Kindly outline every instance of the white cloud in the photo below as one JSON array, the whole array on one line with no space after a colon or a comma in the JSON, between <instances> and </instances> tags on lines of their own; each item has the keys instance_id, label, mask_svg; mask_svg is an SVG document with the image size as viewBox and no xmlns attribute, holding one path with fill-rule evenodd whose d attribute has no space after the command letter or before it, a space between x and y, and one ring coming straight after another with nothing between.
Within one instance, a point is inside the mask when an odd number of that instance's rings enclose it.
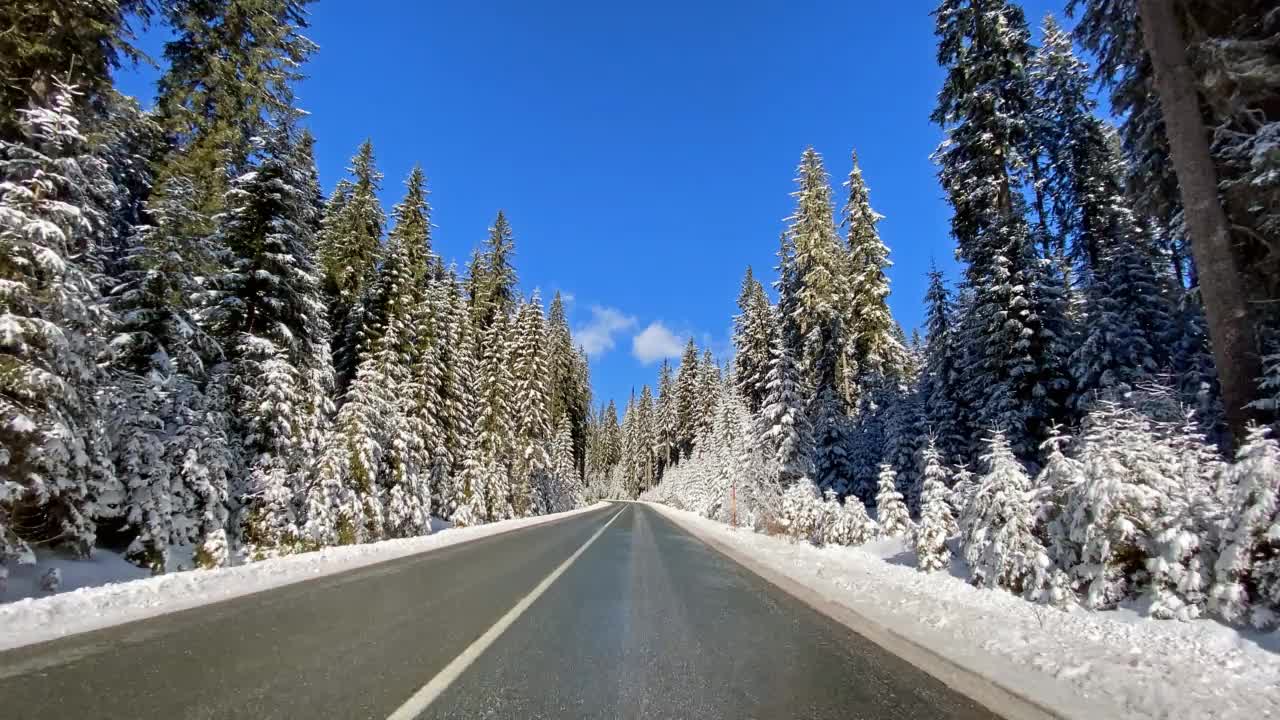
<instances>
[{"instance_id":1,"label":"white cloud","mask_svg":"<svg viewBox=\"0 0 1280 720\"><path fill-rule=\"evenodd\" d=\"M616 343L613 335L636 326L637 319L614 308L594 305L590 309L592 317L588 323L574 331L574 337L590 357L595 357L605 353L614 348Z\"/></svg>"},{"instance_id":2,"label":"white cloud","mask_svg":"<svg viewBox=\"0 0 1280 720\"><path fill-rule=\"evenodd\" d=\"M641 362L645 364L650 364L664 358L680 357L684 347L685 342L659 321L651 323L633 338L632 354Z\"/></svg>"}]
</instances>

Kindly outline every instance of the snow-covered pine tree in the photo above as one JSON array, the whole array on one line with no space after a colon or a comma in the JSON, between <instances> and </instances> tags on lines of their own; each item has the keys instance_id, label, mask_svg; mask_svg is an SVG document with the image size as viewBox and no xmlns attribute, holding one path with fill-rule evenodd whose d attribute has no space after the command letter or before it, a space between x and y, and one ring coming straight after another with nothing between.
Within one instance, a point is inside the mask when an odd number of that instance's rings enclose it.
<instances>
[{"instance_id":1,"label":"snow-covered pine tree","mask_svg":"<svg viewBox=\"0 0 1280 720\"><path fill-rule=\"evenodd\" d=\"M1076 545L1070 539L1071 518L1067 514L1067 504L1084 478L1082 464L1064 453L1064 448L1069 441L1058 426L1053 426L1042 446L1042 453L1045 457L1045 464L1035 479L1036 523L1050 559L1060 568L1072 569L1079 561Z\"/></svg>"},{"instance_id":2,"label":"snow-covered pine tree","mask_svg":"<svg viewBox=\"0 0 1280 720\"><path fill-rule=\"evenodd\" d=\"M164 6L168 24L175 34L163 47L167 68L157 83L156 116L167 136L176 140L161 166L159 178L188 177L196 187L197 209L209 219L226 208L230 181L252 170L257 149L255 139L267 136L276 117L294 111L293 84L301 78L301 67L317 46L302 34L307 26L306 0L223 0L219 2L183 2Z\"/></svg>"},{"instance_id":3,"label":"snow-covered pine tree","mask_svg":"<svg viewBox=\"0 0 1280 720\"><path fill-rule=\"evenodd\" d=\"M549 453L549 445L552 438L550 420L547 415L548 401L548 378L546 336L541 302L535 290L534 296L517 310L512 349L513 376L514 380L513 413L517 459L513 479L512 499L518 518L545 513L549 499L549 482L552 477L552 459Z\"/></svg>"},{"instance_id":4,"label":"snow-covered pine tree","mask_svg":"<svg viewBox=\"0 0 1280 720\"><path fill-rule=\"evenodd\" d=\"M436 321L435 350L438 367L438 409L435 420L440 426L441 447L448 459L449 492L445 493L434 512L447 519L462 505L468 495L461 486L461 478L467 463L468 442L466 438L471 434L472 415L469 411L469 389L476 367L473 333L456 274L451 267L443 279L432 284L430 290Z\"/></svg>"},{"instance_id":5,"label":"snow-covered pine tree","mask_svg":"<svg viewBox=\"0 0 1280 720\"><path fill-rule=\"evenodd\" d=\"M902 495L897 488L896 473L889 464L881 464L880 469L878 491L876 497L876 509L877 521L883 537L906 537L912 533L913 525Z\"/></svg>"},{"instance_id":6,"label":"snow-covered pine tree","mask_svg":"<svg viewBox=\"0 0 1280 720\"><path fill-rule=\"evenodd\" d=\"M767 455L772 457L776 465L779 484L785 489L801 479L812 475L812 432L798 385L798 371L789 350L780 337L775 338L770 372L767 379L767 394L758 421L757 436Z\"/></svg>"},{"instance_id":7,"label":"snow-covered pine tree","mask_svg":"<svg viewBox=\"0 0 1280 720\"><path fill-rule=\"evenodd\" d=\"M852 169L846 182L847 200L843 211L842 224L847 234L847 305L844 322L844 351L841 376L846 407L856 407L864 379L893 373L901 363L901 357L905 350L895 336L896 325L888 307L889 284L886 271L891 264L888 258L889 251L879 236L877 225L883 217L871 208L868 190L855 152L852 156Z\"/></svg>"},{"instance_id":8,"label":"snow-covered pine tree","mask_svg":"<svg viewBox=\"0 0 1280 720\"><path fill-rule=\"evenodd\" d=\"M1042 590L1048 585L1050 563L1044 549L1034 533L1034 511L1029 498L1030 479L1002 433L997 432L987 441L988 449L983 458L987 471L979 481L977 490L960 519L961 546L966 560L972 572L971 582L980 587L1000 587L1030 599L1038 599Z\"/></svg>"},{"instance_id":9,"label":"snow-covered pine tree","mask_svg":"<svg viewBox=\"0 0 1280 720\"><path fill-rule=\"evenodd\" d=\"M919 513L922 487L920 444L924 437L922 431L925 421L921 399L912 368L903 368L888 409L885 427L884 461L894 468L899 489L904 496L908 507L913 513Z\"/></svg>"},{"instance_id":10,"label":"snow-covered pine tree","mask_svg":"<svg viewBox=\"0 0 1280 720\"><path fill-rule=\"evenodd\" d=\"M677 458L677 414L675 375L668 360L663 359L659 369L655 410L656 416L655 438L656 444L655 450L660 476Z\"/></svg>"},{"instance_id":11,"label":"snow-covered pine tree","mask_svg":"<svg viewBox=\"0 0 1280 720\"><path fill-rule=\"evenodd\" d=\"M201 286L192 269L212 267L217 251L208 244L208 237L194 231L204 220L193 211L194 187L182 178L172 178L153 197L146 210L147 225L139 225L127 242L110 300L116 321L110 421L116 467L128 490L126 521L138 532L127 555L137 563L160 571L167 568L170 546L197 547L213 534L226 530L230 483L241 473L228 413L212 383L222 381L222 348L199 325L194 316Z\"/></svg>"},{"instance_id":12,"label":"snow-covered pine tree","mask_svg":"<svg viewBox=\"0 0 1280 720\"><path fill-rule=\"evenodd\" d=\"M1211 594L1211 607L1230 622L1247 622L1256 628L1271 628L1280 622L1280 447L1267 429L1254 427L1237 454L1236 461L1228 470L1228 485L1235 491L1227 510Z\"/></svg>"},{"instance_id":13,"label":"snow-covered pine tree","mask_svg":"<svg viewBox=\"0 0 1280 720\"><path fill-rule=\"evenodd\" d=\"M580 469L585 456L586 430L586 419L590 406L590 387L581 382L577 350L574 345L561 293L557 291L547 313L547 362L551 373L548 416L552 418L566 416L570 424L575 462Z\"/></svg>"},{"instance_id":14,"label":"snow-covered pine tree","mask_svg":"<svg viewBox=\"0 0 1280 720\"><path fill-rule=\"evenodd\" d=\"M1159 617L1195 617L1204 603L1211 580L1212 526L1220 512L1212 507L1212 480L1222 468L1215 451L1177 417L1172 420L1159 419L1158 408L1149 400L1141 410L1103 400L1086 417L1075 455L1084 477L1067 497L1066 512L1078 565L1067 569L1084 592L1084 604L1090 608L1112 607L1121 600L1146 595L1147 613ZM1155 399L1169 405L1167 391Z\"/></svg>"},{"instance_id":15,"label":"snow-covered pine tree","mask_svg":"<svg viewBox=\"0 0 1280 720\"><path fill-rule=\"evenodd\" d=\"M633 451L635 494L637 496L655 484L657 466L655 452L657 431L655 426L656 420L656 408L650 387L646 384L642 388L640 397L635 407L636 420L633 426L635 435L633 441Z\"/></svg>"},{"instance_id":16,"label":"snow-covered pine tree","mask_svg":"<svg viewBox=\"0 0 1280 720\"><path fill-rule=\"evenodd\" d=\"M457 443L454 455L462 464L455 468L455 498L447 502L444 511L448 513L445 517L462 526L479 524L492 517L487 504L490 494L485 484L485 453L482 441L482 431L489 407L484 386L485 374L477 356L466 302L458 302L454 308L454 320L460 330L457 352L452 369L462 384L463 393L459 399L461 403Z\"/></svg>"},{"instance_id":17,"label":"snow-covered pine tree","mask_svg":"<svg viewBox=\"0 0 1280 720\"><path fill-rule=\"evenodd\" d=\"M553 460L554 494L549 508L550 512L560 512L572 509L581 505L584 499L582 484L573 452L572 426L567 415L562 415L557 423L557 428L553 444Z\"/></svg>"},{"instance_id":18,"label":"snow-covered pine tree","mask_svg":"<svg viewBox=\"0 0 1280 720\"><path fill-rule=\"evenodd\" d=\"M318 239L318 256L324 275L324 283L333 335L332 352L337 373L339 392L343 392L354 377L359 360L359 340L363 318L357 306L363 302L376 276L375 269L380 253L386 216L378 199L383 176L376 166L372 142L366 139L351 159L348 171L352 179L334 193L326 209Z\"/></svg>"},{"instance_id":19,"label":"snow-covered pine tree","mask_svg":"<svg viewBox=\"0 0 1280 720\"><path fill-rule=\"evenodd\" d=\"M788 308L800 345L795 360L799 373L799 386L816 395L825 386L840 387L838 375L845 352L844 312L848 306L849 291L847 273L848 262L835 225L830 182L819 154L811 147L803 153L796 177L796 209L788 219L787 235L792 251L789 274L793 277L794 295L793 306Z\"/></svg>"},{"instance_id":20,"label":"snow-covered pine tree","mask_svg":"<svg viewBox=\"0 0 1280 720\"><path fill-rule=\"evenodd\" d=\"M960 465L955 467L952 477L952 484L948 498L955 516L960 519L979 488L974 473L968 470L967 465Z\"/></svg>"},{"instance_id":21,"label":"snow-covered pine tree","mask_svg":"<svg viewBox=\"0 0 1280 720\"><path fill-rule=\"evenodd\" d=\"M309 395L318 389L315 376L331 373L327 353L316 357L315 350L327 332L318 278L311 251L315 221L309 157L300 152L293 116L281 116L261 144L258 167L232 180L225 204L228 210L217 217L217 239L227 250L226 268L212 278L211 302L201 317L221 341L231 361L231 395L243 437L249 475L239 493L244 505L240 521L246 541L258 553L287 549L299 538L299 475L306 472L308 429L319 421L313 417L326 403Z\"/></svg>"},{"instance_id":22,"label":"snow-covered pine tree","mask_svg":"<svg viewBox=\"0 0 1280 720\"><path fill-rule=\"evenodd\" d=\"M800 540L817 544L822 542L823 536L820 524L823 514L822 501L814 484L806 478L801 478L786 487L782 497L779 519L788 536L796 540Z\"/></svg>"},{"instance_id":23,"label":"snow-covered pine tree","mask_svg":"<svg viewBox=\"0 0 1280 720\"><path fill-rule=\"evenodd\" d=\"M715 421L715 408L721 393L721 371L710 350L706 349L699 364L697 415L697 434L701 435L712 432ZM655 424L657 419L655 415Z\"/></svg>"},{"instance_id":24,"label":"snow-covered pine tree","mask_svg":"<svg viewBox=\"0 0 1280 720\"><path fill-rule=\"evenodd\" d=\"M964 431L961 403L962 393L958 386L959 378L958 335L953 326L957 316L952 307L952 298L941 271L934 265L928 275L929 283L925 298L927 338L924 367L921 379L921 390L925 422L934 439L943 464L958 464L968 457L970 444Z\"/></svg>"},{"instance_id":25,"label":"snow-covered pine tree","mask_svg":"<svg viewBox=\"0 0 1280 720\"><path fill-rule=\"evenodd\" d=\"M474 256L469 269L468 286L473 325L479 330L485 331L501 316L509 315L515 311L518 298L516 285L517 277L512 261L515 252L513 231L503 211L499 210L482 251Z\"/></svg>"},{"instance_id":26,"label":"snow-covered pine tree","mask_svg":"<svg viewBox=\"0 0 1280 720\"><path fill-rule=\"evenodd\" d=\"M813 419L814 434L813 449L814 481L822 491L834 491L838 497L846 497L854 492L855 471L851 456L853 426L843 409L843 404L834 387L826 387L816 396L809 414Z\"/></svg>"},{"instance_id":27,"label":"snow-covered pine tree","mask_svg":"<svg viewBox=\"0 0 1280 720\"><path fill-rule=\"evenodd\" d=\"M843 546L851 546L860 545L875 539L879 533L879 527L866 512L866 506L856 496L850 496L841 504L834 497L832 491L828 491L827 502L839 505L830 511L831 519L824 538L824 544Z\"/></svg>"},{"instance_id":28,"label":"snow-covered pine tree","mask_svg":"<svg viewBox=\"0 0 1280 720\"><path fill-rule=\"evenodd\" d=\"M512 409L515 389L508 338L511 334L508 316L498 314L484 334L480 378L480 387L483 406L478 427L480 442L480 466L483 470L481 485L485 491L486 520L501 520L513 517L512 492L512 472L515 456L515 422Z\"/></svg>"},{"instance_id":29,"label":"snow-covered pine tree","mask_svg":"<svg viewBox=\"0 0 1280 720\"><path fill-rule=\"evenodd\" d=\"M101 426L97 387L104 379L96 361L106 341L100 334L108 319L100 300L94 260L107 218L93 197L111 179L101 173L73 114L73 89L58 85L48 105L19 111L20 141L0 140L0 295L3 309L0 323L0 427L0 580L10 562L34 562L30 543L56 543L85 556L91 551L96 535L94 516L116 516L123 508L123 490L114 479Z\"/></svg>"},{"instance_id":30,"label":"snow-covered pine tree","mask_svg":"<svg viewBox=\"0 0 1280 720\"><path fill-rule=\"evenodd\" d=\"M1002 429L1018 456L1033 457L1042 426L1059 418L1068 387L1066 376L1065 309L1061 278L1055 278L1044 260L1038 257L1026 224L1025 203L1019 191L1030 141L1028 123L1034 93L1023 71L1031 57L1030 37L1021 9L1004 0L943 0L935 11L940 63L948 70L932 119L946 129L947 137L934 156L940 167L940 179L953 207L952 232L957 240L959 257L967 263L966 284L974 299L962 319L966 336L966 385L974 389L973 422L977 427Z\"/></svg>"},{"instance_id":31,"label":"snow-covered pine tree","mask_svg":"<svg viewBox=\"0 0 1280 720\"><path fill-rule=\"evenodd\" d=\"M390 537L409 537L430 531L433 471L446 475L436 481L444 483L448 470L448 458L439 422L439 368L436 333L442 309L432 308L428 292L430 245L430 215L423 172L415 166L406 181L406 195L393 211L394 222L377 282L383 305L380 331L360 366L372 361L391 395L392 413L384 419L385 436L381 440L384 447L383 466L379 472L385 500L385 534Z\"/></svg>"},{"instance_id":32,"label":"snow-covered pine tree","mask_svg":"<svg viewBox=\"0 0 1280 720\"><path fill-rule=\"evenodd\" d=\"M770 365L770 350L775 329L773 309L761 283L754 277L752 269L748 266L738 300L739 313L734 317L735 376L750 411L758 413L766 393L765 383Z\"/></svg>"},{"instance_id":33,"label":"snow-covered pine tree","mask_svg":"<svg viewBox=\"0 0 1280 720\"><path fill-rule=\"evenodd\" d=\"M1071 362L1076 388L1074 406L1082 408L1099 392L1115 386L1121 390L1150 380L1155 371L1170 362L1161 339L1168 336L1171 325L1166 288L1156 272L1157 254L1137 225L1123 187L1124 166L1115 132L1096 116L1085 65L1074 55L1070 36L1048 15L1044 24L1042 44L1033 57L1030 76L1036 91L1034 139L1045 161L1045 180L1062 236L1088 300L1083 340L1077 344Z\"/></svg>"},{"instance_id":34,"label":"snow-covered pine tree","mask_svg":"<svg viewBox=\"0 0 1280 720\"><path fill-rule=\"evenodd\" d=\"M946 539L958 529L948 501L947 474L932 437L922 452L923 466L923 487L921 495L921 517L913 538L918 561L917 567L922 571L929 572L949 567L951 553L946 544Z\"/></svg>"},{"instance_id":35,"label":"snow-covered pine tree","mask_svg":"<svg viewBox=\"0 0 1280 720\"><path fill-rule=\"evenodd\" d=\"M698 419L701 375L698 359L698 351L695 341L690 337L682 354L680 365L678 369L675 384L676 441L680 459L684 459L692 454L698 427Z\"/></svg>"}]
</instances>

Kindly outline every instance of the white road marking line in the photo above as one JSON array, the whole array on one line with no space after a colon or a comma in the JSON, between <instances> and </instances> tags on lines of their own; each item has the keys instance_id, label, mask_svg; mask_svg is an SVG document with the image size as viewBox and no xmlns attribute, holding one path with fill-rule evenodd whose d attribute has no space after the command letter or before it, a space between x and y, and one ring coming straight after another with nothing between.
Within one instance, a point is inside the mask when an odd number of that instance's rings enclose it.
<instances>
[{"instance_id":1,"label":"white road marking line","mask_svg":"<svg viewBox=\"0 0 1280 720\"><path fill-rule=\"evenodd\" d=\"M389 716L388 720L412 720L428 708L474 661L543 594L561 574L601 536L610 524L623 512L625 508L618 511L575 552L563 562L484 633L395 711Z\"/></svg>"}]
</instances>

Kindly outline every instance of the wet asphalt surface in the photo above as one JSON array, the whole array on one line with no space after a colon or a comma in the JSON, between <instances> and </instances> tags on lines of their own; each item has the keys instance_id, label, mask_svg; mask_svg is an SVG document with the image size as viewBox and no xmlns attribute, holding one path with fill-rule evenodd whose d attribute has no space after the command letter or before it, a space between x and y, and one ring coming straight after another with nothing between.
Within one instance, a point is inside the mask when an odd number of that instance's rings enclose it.
<instances>
[{"instance_id":1,"label":"wet asphalt surface","mask_svg":"<svg viewBox=\"0 0 1280 720\"><path fill-rule=\"evenodd\" d=\"M648 507L626 503L537 526L199 608L0 653L0 719L369 718L384 720L610 521L604 532L419 718L751 718L872 719L995 718L987 710L716 552Z\"/></svg>"}]
</instances>

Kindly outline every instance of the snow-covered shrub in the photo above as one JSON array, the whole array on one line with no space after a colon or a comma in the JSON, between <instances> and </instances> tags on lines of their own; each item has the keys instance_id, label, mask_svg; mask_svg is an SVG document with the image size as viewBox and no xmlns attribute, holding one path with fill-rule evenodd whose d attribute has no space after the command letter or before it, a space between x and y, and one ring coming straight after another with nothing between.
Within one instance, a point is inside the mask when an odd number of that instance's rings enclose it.
<instances>
[{"instance_id":1,"label":"snow-covered shrub","mask_svg":"<svg viewBox=\"0 0 1280 720\"><path fill-rule=\"evenodd\" d=\"M842 504L831 499L837 506L831 514L831 521L823 538L824 544L842 546L861 545L874 539L878 533L878 526L867 513L865 506L857 496L850 494Z\"/></svg>"},{"instance_id":2,"label":"snow-covered shrub","mask_svg":"<svg viewBox=\"0 0 1280 720\"><path fill-rule=\"evenodd\" d=\"M220 528L211 532L206 536L204 541L197 549L194 556L194 561L197 567L208 569L225 566L230 558L230 551L228 537L225 529Z\"/></svg>"},{"instance_id":3,"label":"snow-covered shrub","mask_svg":"<svg viewBox=\"0 0 1280 720\"><path fill-rule=\"evenodd\" d=\"M1249 623L1260 628L1270 627L1280 622L1280 461L1280 446L1265 428L1250 429L1246 442L1237 453L1237 461L1228 471L1234 492L1222 534L1222 543L1215 569L1215 580L1211 594L1211 605L1228 621Z\"/></svg>"},{"instance_id":4,"label":"snow-covered shrub","mask_svg":"<svg viewBox=\"0 0 1280 720\"><path fill-rule=\"evenodd\" d=\"M918 560L918 568L922 571L933 571L948 567L951 555L944 541L956 530L956 524L947 500L946 474L934 445L931 440L923 452L924 463L921 496L921 518L913 538Z\"/></svg>"},{"instance_id":5,"label":"snow-covered shrub","mask_svg":"<svg viewBox=\"0 0 1280 720\"><path fill-rule=\"evenodd\" d=\"M1078 560L1068 571L1085 592L1084 602L1089 609L1111 607L1122 600L1146 593L1149 613L1157 617L1195 617L1204 602L1210 564L1204 553L1211 548L1203 540L1213 537L1212 520L1220 515L1211 492L1215 476L1222 468L1215 452L1190 425L1153 420L1135 409L1108 401L1099 403L1087 416L1075 455L1083 477L1068 493L1064 511L1071 548L1061 551L1065 558L1074 553Z\"/></svg>"},{"instance_id":6,"label":"snow-covered shrub","mask_svg":"<svg viewBox=\"0 0 1280 720\"><path fill-rule=\"evenodd\" d=\"M987 469L960 522L962 547L965 559L972 571L972 582L981 587L1001 587L1029 598L1037 598L1048 581L1050 563L1042 545L1034 534L1034 517L1030 499L1029 480L1025 468L1014 456L1003 433L996 433L988 442L989 448L983 459Z\"/></svg>"},{"instance_id":7,"label":"snow-covered shrub","mask_svg":"<svg viewBox=\"0 0 1280 720\"><path fill-rule=\"evenodd\" d=\"M806 478L802 478L790 486L783 494L779 520L787 535L794 539L820 543L821 537L819 523L823 515L822 504L816 488L812 482Z\"/></svg>"},{"instance_id":8,"label":"snow-covered shrub","mask_svg":"<svg viewBox=\"0 0 1280 720\"><path fill-rule=\"evenodd\" d=\"M902 495L896 488L896 473L891 466L883 463L880 467L878 492L876 498L877 519L882 535L886 537L899 537L906 536L913 530L908 510Z\"/></svg>"}]
</instances>

